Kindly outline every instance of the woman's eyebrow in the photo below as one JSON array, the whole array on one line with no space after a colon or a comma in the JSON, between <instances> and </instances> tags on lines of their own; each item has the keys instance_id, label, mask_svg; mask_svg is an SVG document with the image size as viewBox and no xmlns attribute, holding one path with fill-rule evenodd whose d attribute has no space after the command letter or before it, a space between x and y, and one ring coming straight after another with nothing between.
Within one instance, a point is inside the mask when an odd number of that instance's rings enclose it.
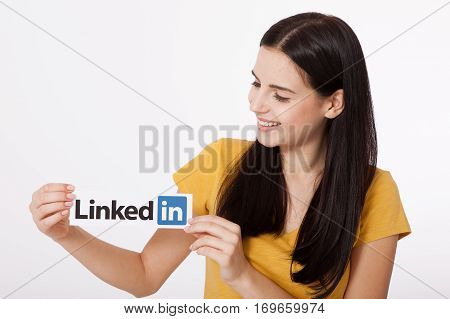
<instances>
[{"instance_id":1,"label":"woman's eyebrow","mask_svg":"<svg viewBox=\"0 0 450 319\"><path fill-rule=\"evenodd\" d=\"M281 90L290 92L291 93L295 94L297 93L292 90L288 88L282 87L274 84L270 84L269 87ZM256 75L252 69L251 72L255 78L259 81L260 81L258 77Z\"/></svg>"}]
</instances>

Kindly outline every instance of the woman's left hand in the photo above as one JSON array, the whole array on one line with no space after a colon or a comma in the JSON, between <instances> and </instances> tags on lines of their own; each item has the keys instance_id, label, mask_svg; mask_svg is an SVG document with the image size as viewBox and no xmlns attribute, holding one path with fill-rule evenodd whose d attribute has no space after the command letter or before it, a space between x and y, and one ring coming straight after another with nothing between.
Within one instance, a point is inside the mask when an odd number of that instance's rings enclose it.
<instances>
[{"instance_id":1,"label":"woman's left hand","mask_svg":"<svg viewBox=\"0 0 450 319\"><path fill-rule=\"evenodd\" d=\"M192 225L186 227L185 230L187 233L191 233L198 238L190 247L192 251L196 250L197 254L206 256L216 261L221 267L221 275L223 280L227 283L231 285L241 280L247 273L250 267L243 251L240 226L216 215L203 215L195 217L187 221Z\"/></svg>"}]
</instances>

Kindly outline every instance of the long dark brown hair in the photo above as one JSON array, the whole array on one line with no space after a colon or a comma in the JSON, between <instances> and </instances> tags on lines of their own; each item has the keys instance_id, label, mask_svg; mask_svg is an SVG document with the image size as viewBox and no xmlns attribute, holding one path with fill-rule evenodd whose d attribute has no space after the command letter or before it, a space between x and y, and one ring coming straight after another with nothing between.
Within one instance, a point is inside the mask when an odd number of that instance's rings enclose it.
<instances>
[{"instance_id":1,"label":"long dark brown hair","mask_svg":"<svg viewBox=\"0 0 450 319\"><path fill-rule=\"evenodd\" d=\"M377 141L368 75L362 49L355 33L344 21L334 16L313 12L298 14L279 21L266 32L260 42L260 46L278 49L289 57L306 75L308 84L323 98L343 88L345 108L339 116L328 120L325 127L326 141L326 156L322 177L315 191L297 236L296 245L293 249L290 274L293 281L310 287L314 292L311 298L325 298L333 292L343 275L349 261L367 190L375 174L377 155ZM271 232L279 237L283 232L290 198L287 189L279 146L267 148L256 140L228 169L218 193L216 214L240 225L242 238ZM291 272L294 261L303 266L298 272Z\"/></svg>"}]
</instances>

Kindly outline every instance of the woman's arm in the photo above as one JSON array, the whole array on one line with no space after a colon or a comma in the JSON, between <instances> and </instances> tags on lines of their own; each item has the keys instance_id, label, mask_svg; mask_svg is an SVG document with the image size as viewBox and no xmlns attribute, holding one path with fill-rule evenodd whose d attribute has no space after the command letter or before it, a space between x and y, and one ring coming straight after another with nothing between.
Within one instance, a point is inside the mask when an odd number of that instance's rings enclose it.
<instances>
[{"instance_id":1,"label":"woman's arm","mask_svg":"<svg viewBox=\"0 0 450 319\"><path fill-rule=\"evenodd\" d=\"M240 294L243 298L248 299L291 299L295 298L271 280L258 271L252 266L249 264L245 271L242 275L240 280L239 280L234 284L229 285Z\"/></svg>"},{"instance_id":2,"label":"woman's arm","mask_svg":"<svg viewBox=\"0 0 450 319\"><path fill-rule=\"evenodd\" d=\"M395 257L398 235L395 235L371 242L368 244L363 244L353 249L351 257L351 265L350 278L344 295L344 299L356 298L360 299L377 298L387 298L388 290L393 267L393 261ZM237 282L232 287L244 298L257 298L286 299L295 298L268 278L249 265L245 272Z\"/></svg>"},{"instance_id":3,"label":"woman's arm","mask_svg":"<svg viewBox=\"0 0 450 319\"><path fill-rule=\"evenodd\" d=\"M190 226L185 228L184 231L193 235L198 238L189 248L196 251L197 254L206 256L214 260L220 265L222 279L235 290L244 298L268 298L272 299L289 298L294 298L294 297L258 271L249 263L244 254L242 243L241 232L240 226L222 217L215 215L207 215L203 216L198 216L189 220Z\"/></svg>"},{"instance_id":4,"label":"woman's arm","mask_svg":"<svg viewBox=\"0 0 450 319\"><path fill-rule=\"evenodd\" d=\"M350 276L344 297L346 299L356 298L361 299L367 299L371 298L378 299L383 299L387 298L388 292L396 251L398 239L398 235L393 235L356 247L352 250L350 269Z\"/></svg>"},{"instance_id":5,"label":"woman's arm","mask_svg":"<svg viewBox=\"0 0 450 319\"><path fill-rule=\"evenodd\" d=\"M142 259L142 255L136 252L121 248L110 244L95 237L78 226L71 226L68 235L61 239L55 240L58 243L65 249L91 272L96 276L107 283L120 289L128 292L137 297L148 293L152 293L155 290L153 281L149 281L146 277L146 270Z\"/></svg>"},{"instance_id":6,"label":"woman's arm","mask_svg":"<svg viewBox=\"0 0 450 319\"><path fill-rule=\"evenodd\" d=\"M77 226L72 226L67 236L57 242L70 253L92 273L105 282L122 290L126 291L139 298L156 293L163 284L172 273L190 253L188 247L197 238L178 229L158 229L149 240L141 253L135 252L112 245L99 239Z\"/></svg>"}]
</instances>

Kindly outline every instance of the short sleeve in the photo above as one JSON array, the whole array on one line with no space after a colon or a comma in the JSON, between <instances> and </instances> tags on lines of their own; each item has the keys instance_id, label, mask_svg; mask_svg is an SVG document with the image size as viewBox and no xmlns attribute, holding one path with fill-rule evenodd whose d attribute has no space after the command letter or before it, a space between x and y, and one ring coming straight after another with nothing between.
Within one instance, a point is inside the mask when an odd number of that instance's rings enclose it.
<instances>
[{"instance_id":1,"label":"short sleeve","mask_svg":"<svg viewBox=\"0 0 450 319\"><path fill-rule=\"evenodd\" d=\"M354 246L356 247L362 243L366 243L393 235L398 234L400 240L411 233L411 229L403 207L397 185L389 171L380 170L375 176L367 192L366 197L361 216L357 239Z\"/></svg>"},{"instance_id":2,"label":"short sleeve","mask_svg":"<svg viewBox=\"0 0 450 319\"><path fill-rule=\"evenodd\" d=\"M178 192L183 193L192 194L193 215L196 216L209 214L207 203L220 178L223 171L221 157L221 150L223 142L223 138L209 144L199 153L192 159L171 175L178 188Z\"/></svg>"}]
</instances>

